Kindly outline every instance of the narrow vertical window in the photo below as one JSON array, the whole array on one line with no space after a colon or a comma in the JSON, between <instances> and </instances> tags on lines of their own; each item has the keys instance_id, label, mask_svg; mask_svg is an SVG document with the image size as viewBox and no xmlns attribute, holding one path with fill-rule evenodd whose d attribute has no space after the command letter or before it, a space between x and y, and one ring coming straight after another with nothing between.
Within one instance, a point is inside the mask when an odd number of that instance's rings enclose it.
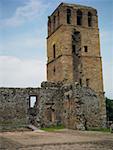
<instances>
[{"instance_id":1,"label":"narrow vertical window","mask_svg":"<svg viewBox=\"0 0 113 150\"><path fill-rule=\"evenodd\" d=\"M76 54L76 45L73 44L72 47L72 53L75 54Z\"/></svg>"},{"instance_id":2,"label":"narrow vertical window","mask_svg":"<svg viewBox=\"0 0 113 150\"><path fill-rule=\"evenodd\" d=\"M60 21L59 10L58 12L58 27L60 23Z\"/></svg>"},{"instance_id":3,"label":"narrow vertical window","mask_svg":"<svg viewBox=\"0 0 113 150\"><path fill-rule=\"evenodd\" d=\"M77 25L82 25L82 13L79 9L77 12Z\"/></svg>"},{"instance_id":4,"label":"narrow vertical window","mask_svg":"<svg viewBox=\"0 0 113 150\"><path fill-rule=\"evenodd\" d=\"M91 27L92 25L92 15L89 11L88 13L88 26Z\"/></svg>"},{"instance_id":5,"label":"narrow vertical window","mask_svg":"<svg viewBox=\"0 0 113 150\"><path fill-rule=\"evenodd\" d=\"M88 47L86 46L84 46L84 52L88 52Z\"/></svg>"},{"instance_id":6,"label":"narrow vertical window","mask_svg":"<svg viewBox=\"0 0 113 150\"><path fill-rule=\"evenodd\" d=\"M86 86L89 87L89 79L86 79Z\"/></svg>"},{"instance_id":7,"label":"narrow vertical window","mask_svg":"<svg viewBox=\"0 0 113 150\"><path fill-rule=\"evenodd\" d=\"M81 88L82 86L82 79L80 79L79 81Z\"/></svg>"},{"instance_id":8,"label":"narrow vertical window","mask_svg":"<svg viewBox=\"0 0 113 150\"><path fill-rule=\"evenodd\" d=\"M56 56L56 45L54 43L53 48L53 58L57 57Z\"/></svg>"},{"instance_id":9,"label":"narrow vertical window","mask_svg":"<svg viewBox=\"0 0 113 150\"><path fill-rule=\"evenodd\" d=\"M56 16L54 16L53 21L53 28L55 31L56 20Z\"/></svg>"},{"instance_id":10,"label":"narrow vertical window","mask_svg":"<svg viewBox=\"0 0 113 150\"><path fill-rule=\"evenodd\" d=\"M67 24L71 24L71 10L69 9L67 9Z\"/></svg>"},{"instance_id":11,"label":"narrow vertical window","mask_svg":"<svg viewBox=\"0 0 113 150\"><path fill-rule=\"evenodd\" d=\"M56 71L55 65L53 70L54 76Z\"/></svg>"},{"instance_id":12,"label":"narrow vertical window","mask_svg":"<svg viewBox=\"0 0 113 150\"><path fill-rule=\"evenodd\" d=\"M48 21L48 27L50 33L51 31L51 20L49 16Z\"/></svg>"}]
</instances>

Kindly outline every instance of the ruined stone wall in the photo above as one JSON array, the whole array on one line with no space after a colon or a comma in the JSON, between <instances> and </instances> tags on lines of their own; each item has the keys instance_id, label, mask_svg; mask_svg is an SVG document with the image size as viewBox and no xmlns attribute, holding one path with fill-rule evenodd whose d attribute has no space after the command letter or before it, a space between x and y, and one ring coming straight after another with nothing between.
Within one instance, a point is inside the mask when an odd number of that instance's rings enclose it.
<instances>
[{"instance_id":1,"label":"ruined stone wall","mask_svg":"<svg viewBox=\"0 0 113 150\"><path fill-rule=\"evenodd\" d=\"M70 84L66 84L50 82L43 82L42 85L40 92L39 99L39 105L36 106L39 107L39 111L37 115L37 119L40 121L39 126L44 127L50 126L51 125L55 125L62 124L67 128L83 130L91 128L100 127L105 127L105 123L104 126L102 123L100 111L99 101L100 99L92 89L86 87L82 87L77 83Z\"/></svg>"},{"instance_id":2,"label":"ruined stone wall","mask_svg":"<svg viewBox=\"0 0 113 150\"><path fill-rule=\"evenodd\" d=\"M64 123L67 128L76 129L84 130L87 129L97 127L101 127L100 115L99 104L99 99L95 93L94 91L89 88L82 87L82 89L78 83L74 83L76 84L71 84L63 85L62 90L63 88L64 94L63 108L64 110L63 115L63 119Z\"/></svg>"},{"instance_id":3,"label":"ruined stone wall","mask_svg":"<svg viewBox=\"0 0 113 150\"><path fill-rule=\"evenodd\" d=\"M39 104L36 106L39 107L39 111L37 115L37 117L39 124L36 125L43 127L49 127L47 126L62 124L62 118L63 102L63 92L59 89L61 89L62 83L58 82L60 83L48 82L44 82L41 84L41 88L39 96Z\"/></svg>"},{"instance_id":4,"label":"ruined stone wall","mask_svg":"<svg viewBox=\"0 0 113 150\"><path fill-rule=\"evenodd\" d=\"M25 126L29 124L32 124L40 128L41 127L48 127L52 125L58 125L62 124L67 128L83 130L94 127L102 127L102 125L103 119L101 119L99 102L99 98L94 91L89 88L83 87L81 87L78 83L68 84L64 84L61 82L56 83L52 82L42 82L41 87L42 88L0 88L0 129L4 128L11 128L21 126ZM36 96L37 98L35 104L31 109L30 104L30 96Z\"/></svg>"},{"instance_id":5,"label":"ruined stone wall","mask_svg":"<svg viewBox=\"0 0 113 150\"><path fill-rule=\"evenodd\" d=\"M53 125L62 124L61 116L62 112L62 102L63 98L62 94L64 94L60 91L61 83L54 83L44 82L41 84L41 88L0 88L0 130L10 128L8 129L14 128L23 127L29 124L32 124L38 126L36 127L41 127ZM32 96L36 96L37 99L36 100L34 107L30 107L30 97Z\"/></svg>"},{"instance_id":6,"label":"ruined stone wall","mask_svg":"<svg viewBox=\"0 0 113 150\"><path fill-rule=\"evenodd\" d=\"M0 130L2 130L2 128L11 128L24 126L30 122L28 122L29 120L29 99L30 95L37 95L37 97L39 93L39 89L37 88L0 88Z\"/></svg>"}]
</instances>

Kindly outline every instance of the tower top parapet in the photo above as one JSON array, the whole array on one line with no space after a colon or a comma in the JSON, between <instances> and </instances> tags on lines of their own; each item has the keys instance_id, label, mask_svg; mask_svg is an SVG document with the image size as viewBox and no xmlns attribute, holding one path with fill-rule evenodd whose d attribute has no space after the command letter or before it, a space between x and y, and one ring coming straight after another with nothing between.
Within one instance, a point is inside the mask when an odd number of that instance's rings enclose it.
<instances>
[{"instance_id":1,"label":"tower top parapet","mask_svg":"<svg viewBox=\"0 0 113 150\"><path fill-rule=\"evenodd\" d=\"M53 15L56 11L62 7L68 7L69 9L69 7L73 9L80 9L91 10L95 12L95 16L97 14L97 10L95 8L88 6L77 4L70 3L72 4L68 3L66 3L62 2L62 4L61 2L59 6L58 4L58 6L49 17Z\"/></svg>"}]
</instances>

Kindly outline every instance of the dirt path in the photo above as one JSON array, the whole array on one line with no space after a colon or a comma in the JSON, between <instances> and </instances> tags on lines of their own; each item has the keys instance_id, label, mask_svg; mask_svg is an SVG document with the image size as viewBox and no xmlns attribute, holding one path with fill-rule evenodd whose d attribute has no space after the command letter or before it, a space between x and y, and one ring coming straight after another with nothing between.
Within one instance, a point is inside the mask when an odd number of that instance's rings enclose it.
<instances>
[{"instance_id":1,"label":"dirt path","mask_svg":"<svg viewBox=\"0 0 113 150\"><path fill-rule=\"evenodd\" d=\"M0 133L0 150L113 150L113 134L107 133L85 131L81 131L65 130L61 130L63 131L51 132L41 132L37 131L33 132L14 132Z\"/></svg>"}]
</instances>

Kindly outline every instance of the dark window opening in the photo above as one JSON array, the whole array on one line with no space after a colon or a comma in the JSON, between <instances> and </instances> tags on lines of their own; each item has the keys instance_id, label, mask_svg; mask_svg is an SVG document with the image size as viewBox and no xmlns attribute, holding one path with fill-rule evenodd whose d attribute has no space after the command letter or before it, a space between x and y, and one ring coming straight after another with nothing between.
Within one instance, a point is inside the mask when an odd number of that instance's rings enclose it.
<instances>
[{"instance_id":1,"label":"dark window opening","mask_svg":"<svg viewBox=\"0 0 113 150\"><path fill-rule=\"evenodd\" d=\"M67 9L67 23L70 24L71 24L71 10L69 9Z\"/></svg>"},{"instance_id":2,"label":"dark window opening","mask_svg":"<svg viewBox=\"0 0 113 150\"><path fill-rule=\"evenodd\" d=\"M88 52L88 47L86 46L84 46L84 51L87 52Z\"/></svg>"},{"instance_id":3,"label":"dark window opening","mask_svg":"<svg viewBox=\"0 0 113 150\"><path fill-rule=\"evenodd\" d=\"M58 12L58 27L60 23L59 11Z\"/></svg>"},{"instance_id":4,"label":"dark window opening","mask_svg":"<svg viewBox=\"0 0 113 150\"><path fill-rule=\"evenodd\" d=\"M75 54L76 54L76 45L72 45L72 53Z\"/></svg>"},{"instance_id":5,"label":"dark window opening","mask_svg":"<svg viewBox=\"0 0 113 150\"><path fill-rule=\"evenodd\" d=\"M54 43L53 48L53 58L57 57L56 56L56 47Z\"/></svg>"},{"instance_id":6,"label":"dark window opening","mask_svg":"<svg viewBox=\"0 0 113 150\"><path fill-rule=\"evenodd\" d=\"M92 15L89 11L88 13L88 26L91 27L92 25Z\"/></svg>"},{"instance_id":7,"label":"dark window opening","mask_svg":"<svg viewBox=\"0 0 113 150\"><path fill-rule=\"evenodd\" d=\"M49 16L48 21L48 26L50 33L51 31L51 20Z\"/></svg>"},{"instance_id":8,"label":"dark window opening","mask_svg":"<svg viewBox=\"0 0 113 150\"><path fill-rule=\"evenodd\" d=\"M55 75L56 70L55 66L53 70L54 74Z\"/></svg>"},{"instance_id":9,"label":"dark window opening","mask_svg":"<svg viewBox=\"0 0 113 150\"><path fill-rule=\"evenodd\" d=\"M58 12L58 18L59 16L59 10Z\"/></svg>"},{"instance_id":10,"label":"dark window opening","mask_svg":"<svg viewBox=\"0 0 113 150\"><path fill-rule=\"evenodd\" d=\"M72 40L75 42L79 42L80 40L80 32L74 30L73 34L72 35Z\"/></svg>"},{"instance_id":11,"label":"dark window opening","mask_svg":"<svg viewBox=\"0 0 113 150\"><path fill-rule=\"evenodd\" d=\"M56 16L54 16L54 25L56 22Z\"/></svg>"},{"instance_id":12,"label":"dark window opening","mask_svg":"<svg viewBox=\"0 0 113 150\"><path fill-rule=\"evenodd\" d=\"M56 16L54 16L53 21L53 29L55 29L56 20Z\"/></svg>"},{"instance_id":13,"label":"dark window opening","mask_svg":"<svg viewBox=\"0 0 113 150\"><path fill-rule=\"evenodd\" d=\"M67 96L67 99L69 99L69 93Z\"/></svg>"},{"instance_id":14,"label":"dark window opening","mask_svg":"<svg viewBox=\"0 0 113 150\"><path fill-rule=\"evenodd\" d=\"M64 110L64 114L65 113L68 111Z\"/></svg>"},{"instance_id":15,"label":"dark window opening","mask_svg":"<svg viewBox=\"0 0 113 150\"><path fill-rule=\"evenodd\" d=\"M82 79L79 80L80 86L82 86Z\"/></svg>"},{"instance_id":16,"label":"dark window opening","mask_svg":"<svg viewBox=\"0 0 113 150\"><path fill-rule=\"evenodd\" d=\"M49 28L51 25L51 21L49 17L48 24Z\"/></svg>"},{"instance_id":17,"label":"dark window opening","mask_svg":"<svg viewBox=\"0 0 113 150\"><path fill-rule=\"evenodd\" d=\"M86 79L86 86L89 87L89 79Z\"/></svg>"},{"instance_id":18,"label":"dark window opening","mask_svg":"<svg viewBox=\"0 0 113 150\"><path fill-rule=\"evenodd\" d=\"M37 96L30 96L29 99L29 107L32 108L35 106L37 100Z\"/></svg>"},{"instance_id":19,"label":"dark window opening","mask_svg":"<svg viewBox=\"0 0 113 150\"><path fill-rule=\"evenodd\" d=\"M82 25L82 13L79 9L77 12L77 25Z\"/></svg>"}]
</instances>

